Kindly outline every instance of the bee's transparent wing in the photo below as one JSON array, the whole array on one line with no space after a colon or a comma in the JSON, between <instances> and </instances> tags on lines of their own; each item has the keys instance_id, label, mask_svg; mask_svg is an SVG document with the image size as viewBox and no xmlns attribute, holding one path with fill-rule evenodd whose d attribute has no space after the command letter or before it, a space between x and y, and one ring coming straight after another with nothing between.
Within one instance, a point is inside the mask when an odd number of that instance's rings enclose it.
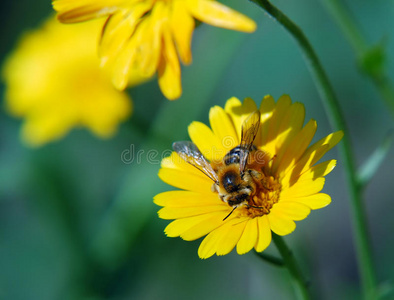
<instances>
[{"instance_id":1,"label":"bee's transparent wing","mask_svg":"<svg viewBox=\"0 0 394 300\"><path fill-rule=\"evenodd\" d=\"M255 139L259 129L260 123L260 113L257 109L243 122L241 136L241 143L240 145L242 150L240 154L240 170L241 174L244 172L249 154L252 148Z\"/></svg>"},{"instance_id":2,"label":"bee's transparent wing","mask_svg":"<svg viewBox=\"0 0 394 300\"><path fill-rule=\"evenodd\" d=\"M172 146L174 151L184 160L188 163L192 165L202 172L217 184L219 180L217 175L210 164L200 151L195 144L189 141L180 141L178 142L174 142Z\"/></svg>"}]
</instances>

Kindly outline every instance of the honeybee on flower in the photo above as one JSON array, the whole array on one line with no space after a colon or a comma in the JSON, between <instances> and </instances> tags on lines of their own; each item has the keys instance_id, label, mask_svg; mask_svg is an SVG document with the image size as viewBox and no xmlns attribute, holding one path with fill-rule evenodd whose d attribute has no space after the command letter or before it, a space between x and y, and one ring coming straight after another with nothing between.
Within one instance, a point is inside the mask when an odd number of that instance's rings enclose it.
<instances>
[{"instance_id":1,"label":"honeybee on flower","mask_svg":"<svg viewBox=\"0 0 394 300\"><path fill-rule=\"evenodd\" d=\"M189 126L189 134L192 142L175 143L173 155L163 159L159 175L164 182L181 189L158 194L153 201L163 207L159 212L160 218L174 220L164 229L168 237L179 236L185 240L195 240L206 235L199 248L198 253L201 258L208 258L214 254L221 255L228 254L235 246L239 254L244 254L254 248L259 252L267 248L271 241L271 231L279 235L286 235L292 232L296 226L294 221L305 219L311 210L322 208L330 203L331 199L329 195L321 193L325 180L324 176L331 172L337 162L333 160L317 163L323 155L340 141L343 135L341 131L333 133L315 143L310 145L317 128L316 121L311 120L304 126L305 109L301 103L292 103L290 97L284 95L276 103L271 96L265 96L259 108L249 97L242 103L236 98L229 99L224 109L216 106L210 110L210 119L211 129L202 123L194 122ZM227 137L232 137L236 143L222 143ZM221 151L210 151L216 149Z\"/></svg>"}]
</instances>

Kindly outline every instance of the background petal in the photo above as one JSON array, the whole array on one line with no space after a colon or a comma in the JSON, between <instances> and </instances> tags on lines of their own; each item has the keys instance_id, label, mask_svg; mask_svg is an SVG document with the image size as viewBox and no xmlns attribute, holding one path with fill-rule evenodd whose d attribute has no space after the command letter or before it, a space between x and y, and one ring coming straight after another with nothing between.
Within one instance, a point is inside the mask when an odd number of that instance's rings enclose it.
<instances>
[{"instance_id":1,"label":"background petal","mask_svg":"<svg viewBox=\"0 0 394 300\"><path fill-rule=\"evenodd\" d=\"M256 25L254 21L232 9L216 1L202 0L185 0L189 10L192 15L197 19L203 22L214 26L221 27L229 29L243 31L248 32L252 32L256 29Z\"/></svg>"}]
</instances>

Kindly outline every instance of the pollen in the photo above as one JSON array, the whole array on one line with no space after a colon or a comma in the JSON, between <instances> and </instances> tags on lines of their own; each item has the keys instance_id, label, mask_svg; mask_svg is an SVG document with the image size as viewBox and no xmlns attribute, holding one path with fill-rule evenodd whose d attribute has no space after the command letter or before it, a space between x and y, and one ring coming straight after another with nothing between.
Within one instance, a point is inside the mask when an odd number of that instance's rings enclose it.
<instances>
[{"instance_id":1,"label":"pollen","mask_svg":"<svg viewBox=\"0 0 394 300\"><path fill-rule=\"evenodd\" d=\"M273 176L270 171L270 166L268 165L262 169L258 170L252 169L253 179L256 185L256 190L252 197L251 197L247 206L242 207L240 214L242 216L247 216L251 218L259 217L270 213L270 211L274 204L278 202L281 190L281 185L278 179Z\"/></svg>"}]
</instances>

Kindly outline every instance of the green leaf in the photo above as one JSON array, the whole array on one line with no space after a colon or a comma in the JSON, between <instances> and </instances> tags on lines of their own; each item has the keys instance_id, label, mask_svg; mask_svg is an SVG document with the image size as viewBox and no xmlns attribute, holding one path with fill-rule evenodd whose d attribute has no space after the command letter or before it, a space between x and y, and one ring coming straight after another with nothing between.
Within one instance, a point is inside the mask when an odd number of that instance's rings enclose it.
<instances>
[{"instance_id":1,"label":"green leaf","mask_svg":"<svg viewBox=\"0 0 394 300\"><path fill-rule=\"evenodd\" d=\"M365 187L373 177L384 160L387 155L391 145L393 141L393 131L390 131L386 136L382 142L372 154L368 159L361 167L358 173L358 181L361 187Z\"/></svg>"},{"instance_id":2,"label":"green leaf","mask_svg":"<svg viewBox=\"0 0 394 300\"><path fill-rule=\"evenodd\" d=\"M378 44L371 47L366 51L362 55L359 60L359 65L362 71L368 75L372 77L379 78L384 74L384 69L386 62L386 56L385 47L386 43L383 41Z\"/></svg>"}]
</instances>

